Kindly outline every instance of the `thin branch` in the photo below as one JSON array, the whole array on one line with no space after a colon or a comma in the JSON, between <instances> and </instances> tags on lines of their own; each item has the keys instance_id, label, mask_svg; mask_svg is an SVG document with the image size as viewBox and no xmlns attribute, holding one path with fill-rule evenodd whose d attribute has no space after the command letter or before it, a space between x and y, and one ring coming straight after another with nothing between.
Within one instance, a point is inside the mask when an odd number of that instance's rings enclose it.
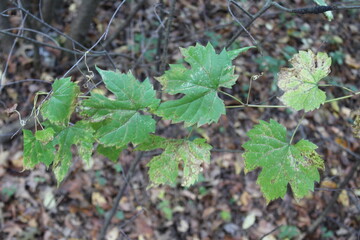
<instances>
[{"instance_id":1,"label":"thin branch","mask_svg":"<svg viewBox=\"0 0 360 240\"><path fill-rule=\"evenodd\" d=\"M267 236L276 231L284 225L280 225L276 227L269 232L263 235L259 240L261 240L265 238Z\"/></svg>"},{"instance_id":2,"label":"thin branch","mask_svg":"<svg viewBox=\"0 0 360 240\"><path fill-rule=\"evenodd\" d=\"M242 27L243 31L245 31L248 35L253 43L253 44L257 46L258 44L254 37L251 34L241 22L234 14L231 9L230 3L232 3L235 1L230 1L228 0L228 10L231 15L236 22ZM250 19L253 19L253 17L254 16L250 15ZM248 12L243 10L244 12L249 14ZM237 4L236 6L238 6ZM242 9L241 7L240 9Z\"/></svg>"},{"instance_id":3,"label":"thin branch","mask_svg":"<svg viewBox=\"0 0 360 240\"><path fill-rule=\"evenodd\" d=\"M11 36L20 38L34 43L40 45L59 50L69 53L77 55L82 55L86 53L84 52L76 51L66 48L59 46L54 45L42 42L39 41L25 36L21 36L7 31L10 29L5 29L7 30L0 30L0 33ZM125 54L113 53L107 53L104 51L89 51L94 53L88 53L87 56L90 57L106 56L107 54L111 56L118 56L126 58L130 60L133 60L133 58Z\"/></svg>"},{"instance_id":4,"label":"thin branch","mask_svg":"<svg viewBox=\"0 0 360 240\"><path fill-rule=\"evenodd\" d=\"M155 58L156 64L155 68L157 72L160 72L160 69L161 61L160 61L163 49L162 47L162 43L164 30L166 28L162 20L164 17L164 11L161 9L160 15L157 14L156 10L159 6L163 6L163 0L160 0L160 4L159 2L154 8L154 12L159 22L162 27L159 31L158 34L157 45L156 54ZM155 89L161 88L159 86L159 84L156 80L155 85ZM161 99L161 96L158 97Z\"/></svg>"},{"instance_id":5,"label":"thin branch","mask_svg":"<svg viewBox=\"0 0 360 240\"><path fill-rule=\"evenodd\" d=\"M308 229L307 234L310 236L316 229L320 224L328 213L329 213L339 196L341 192L342 191L337 191L333 196L329 202L328 201L327 206L321 213L317 218L311 225ZM342 188L345 188L349 182L352 178L355 172L357 172L359 167L360 167L360 158L357 153L356 155L352 155L356 158L356 161L355 166L353 166L348 174L343 181L339 186L340 190Z\"/></svg>"},{"instance_id":6,"label":"thin branch","mask_svg":"<svg viewBox=\"0 0 360 240\"><path fill-rule=\"evenodd\" d=\"M161 62L160 67L160 73L162 73L165 71L166 63L167 63L168 47L170 31L172 23L174 16L176 1L177 0L172 0L171 3L170 8L170 12L165 32L163 49L162 54L160 61Z\"/></svg>"},{"instance_id":7,"label":"thin branch","mask_svg":"<svg viewBox=\"0 0 360 240\"><path fill-rule=\"evenodd\" d=\"M7 57L7 60L5 64L3 72L1 73L0 86L0 92L1 92L3 87L2 87L4 83L8 68L10 60L17 42L20 36L21 37L23 33L23 30L27 16L27 14L25 14L24 16L23 14L22 22L21 20L19 31L17 35L16 35Z\"/></svg>"},{"instance_id":8,"label":"thin branch","mask_svg":"<svg viewBox=\"0 0 360 240\"><path fill-rule=\"evenodd\" d=\"M334 3L330 5L326 6L309 6L301 8L294 9L288 8L283 6L278 3L271 0L267 0L263 7L254 15L252 15L252 18L245 24L244 24L243 28L238 30L226 44L225 47L226 49L230 47L235 40L258 18L262 16L266 11L272 7L274 7L282 11L282 12L286 12L300 14L318 14L323 13L329 11L345 10L356 9L360 9L360 2L359 5L348 5L347 6L345 2ZM355 1L356 4L360 1Z\"/></svg>"},{"instance_id":9,"label":"thin branch","mask_svg":"<svg viewBox=\"0 0 360 240\"><path fill-rule=\"evenodd\" d=\"M324 6L309 6L301 8L291 9L292 8L287 8L283 6L278 3L274 2L272 2L272 6L273 6L278 9L285 12L300 14L319 14L324 13L330 11L344 10L355 9L359 9L360 7L360 5L341 6L337 5L341 3Z\"/></svg>"},{"instance_id":10,"label":"thin branch","mask_svg":"<svg viewBox=\"0 0 360 240\"><path fill-rule=\"evenodd\" d=\"M105 47L109 44L115 39L116 39L121 32L127 27L128 27L130 22L134 17L138 11L139 11L146 1L147 0L140 0L140 1L135 7L129 14L125 20L119 25L111 36L103 43L104 47Z\"/></svg>"},{"instance_id":11,"label":"thin branch","mask_svg":"<svg viewBox=\"0 0 360 240\"><path fill-rule=\"evenodd\" d=\"M226 49L230 47L235 40L244 32L244 29L248 28L252 23L269 9L272 5L271 6L272 1L271 0L267 0L265 4L262 9L257 12L245 25L244 23L244 28L238 30L233 36L226 44L225 47Z\"/></svg>"},{"instance_id":12,"label":"thin branch","mask_svg":"<svg viewBox=\"0 0 360 240\"><path fill-rule=\"evenodd\" d=\"M304 112L294 131L289 142L289 144L291 144L299 127L301 124L306 114L305 112Z\"/></svg>"},{"instance_id":13,"label":"thin branch","mask_svg":"<svg viewBox=\"0 0 360 240\"><path fill-rule=\"evenodd\" d=\"M114 200L112 209L110 211L106 216L105 221L100 232L99 238L97 239L101 240L105 240L106 233L111 221L115 214L119 205L119 203L124 194L135 171L135 169L140 162L143 154L143 152L137 153L137 154L135 158L132 162L130 168L123 184L123 185L120 186L119 191L117 195Z\"/></svg>"},{"instance_id":14,"label":"thin branch","mask_svg":"<svg viewBox=\"0 0 360 240\"><path fill-rule=\"evenodd\" d=\"M243 12L249 17L252 19L254 16L246 10L239 5L241 4L239 4L233 0L230 0L231 3Z\"/></svg>"}]
</instances>

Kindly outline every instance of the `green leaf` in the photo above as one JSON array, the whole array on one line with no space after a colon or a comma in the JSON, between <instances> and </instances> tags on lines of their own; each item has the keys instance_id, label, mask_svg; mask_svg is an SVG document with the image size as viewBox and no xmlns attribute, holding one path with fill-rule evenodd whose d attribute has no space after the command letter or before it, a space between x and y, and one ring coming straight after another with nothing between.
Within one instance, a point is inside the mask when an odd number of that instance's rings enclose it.
<instances>
[{"instance_id":1,"label":"green leaf","mask_svg":"<svg viewBox=\"0 0 360 240\"><path fill-rule=\"evenodd\" d=\"M49 141L53 140L55 132L53 128L46 128L46 129L38 131L35 132L35 136L36 140L40 141L44 143L48 143Z\"/></svg>"},{"instance_id":2,"label":"green leaf","mask_svg":"<svg viewBox=\"0 0 360 240\"><path fill-rule=\"evenodd\" d=\"M205 142L205 139L195 139L194 141L171 139L167 139L157 136L152 136L147 141L137 146L136 150L143 151L160 148L164 149L162 154L153 158L147 165L149 168L149 175L151 183L151 186L156 186L162 184L176 185L179 168L179 164L182 164L183 169L182 180L182 186L188 187L196 182L202 169L201 164L210 162L210 151L212 147Z\"/></svg>"},{"instance_id":3,"label":"green leaf","mask_svg":"<svg viewBox=\"0 0 360 240\"><path fill-rule=\"evenodd\" d=\"M294 145L289 144L285 127L271 119L269 123L262 121L246 134L251 138L243 146L245 152L243 156L245 160L245 168L246 172L251 171L259 167L262 169L257 181L265 197L268 202L277 198L282 198L286 195L287 186L289 183L296 199L301 198L308 194L309 190L313 191L314 187L314 181L319 181L320 179L318 168L323 168L323 161L319 155L315 152L316 145L306 140L302 140Z\"/></svg>"},{"instance_id":4,"label":"green leaf","mask_svg":"<svg viewBox=\"0 0 360 240\"><path fill-rule=\"evenodd\" d=\"M52 87L53 91L50 97L42 106L41 111L44 118L49 120L50 122L60 124L66 126L68 123L71 115L75 108L76 103L76 99L80 91L76 83L71 82L71 78L65 78L61 79L56 79Z\"/></svg>"},{"instance_id":5,"label":"green leaf","mask_svg":"<svg viewBox=\"0 0 360 240\"><path fill-rule=\"evenodd\" d=\"M41 130L37 132L35 138L30 130L23 129L24 140L23 141L24 145L23 162L25 169L31 169L35 167L38 163L44 163L48 167L52 162L54 158L54 149L51 143L47 143L50 138L53 138L49 134L52 130ZM47 140L42 142L45 138ZM42 136L47 136L43 138Z\"/></svg>"},{"instance_id":6,"label":"green leaf","mask_svg":"<svg viewBox=\"0 0 360 240\"><path fill-rule=\"evenodd\" d=\"M278 76L278 87L284 91L284 95L279 99L285 104L297 110L301 110L303 109L307 112L318 108L326 101L326 94L318 88L318 82L330 73L331 59L326 53L318 53L316 56L310 49L308 52L302 51L295 55L293 57L290 61L293 67L291 68L282 68Z\"/></svg>"},{"instance_id":7,"label":"green leaf","mask_svg":"<svg viewBox=\"0 0 360 240\"><path fill-rule=\"evenodd\" d=\"M111 161L116 162L117 162L118 159L120 154L124 149L124 146L123 148L113 147L107 147L103 145L99 144L97 148L97 152L103 155L111 160Z\"/></svg>"},{"instance_id":8,"label":"green leaf","mask_svg":"<svg viewBox=\"0 0 360 240\"><path fill-rule=\"evenodd\" d=\"M55 157L54 159L53 170L56 178L59 183L64 179L69 170L72 163L72 153L71 149L72 145L78 145L78 152L82 159L87 163L89 163L92 153L93 145L94 141L93 134L93 129L86 123L81 121L72 126L65 128L55 136L52 142L53 147L56 147Z\"/></svg>"},{"instance_id":9,"label":"green leaf","mask_svg":"<svg viewBox=\"0 0 360 240\"><path fill-rule=\"evenodd\" d=\"M191 65L190 70L181 64L170 65L170 70L166 71L165 74L156 79L163 85L163 89L168 93L173 95L178 93L185 94L181 99L163 102L155 112L158 115L171 120L175 123L184 121L186 126L197 124L199 126L209 123L217 122L221 115L225 113L225 106L223 102L218 96L217 92L220 87L231 88L235 83L238 77L234 72L234 66L232 66L232 60L240 53L249 48L229 51L224 50L218 55L212 45L209 43L206 47L198 44L194 47L190 47L186 49L182 48L180 49L185 61Z\"/></svg>"},{"instance_id":10,"label":"green leaf","mask_svg":"<svg viewBox=\"0 0 360 240\"><path fill-rule=\"evenodd\" d=\"M325 12L324 15L327 17L328 21L332 21L334 18L334 17L331 11L327 11L329 12ZM328 4L324 1L326 0L313 0L317 5L322 6L328 6Z\"/></svg>"},{"instance_id":11,"label":"green leaf","mask_svg":"<svg viewBox=\"0 0 360 240\"><path fill-rule=\"evenodd\" d=\"M82 114L89 117L91 122L99 122L99 127L96 133L96 137L100 143L106 146L115 146L119 148L125 146L130 142L136 144L141 142L149 136L149 133L155 132L155 120L149 115L142 114L141 111L151 110L157 107L160 101L159 99L156 99L156 93L148 79L141 83L134 78L130 71L127 75L116 72L102 70L97 68L106 86L116 97L116 99L111 99L98 94L92 94L90 98L82 102L83 109Z\"/></svg>"}]
</instances>

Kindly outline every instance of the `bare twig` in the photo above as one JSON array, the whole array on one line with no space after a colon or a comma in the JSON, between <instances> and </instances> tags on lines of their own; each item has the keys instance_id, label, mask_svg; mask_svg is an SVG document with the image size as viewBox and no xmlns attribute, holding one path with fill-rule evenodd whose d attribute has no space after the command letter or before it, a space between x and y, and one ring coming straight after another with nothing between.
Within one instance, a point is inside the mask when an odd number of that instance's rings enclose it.
<instances>
[{"instance_id":1,"label":"bare twig","mask_svg":"<svg viewBox=\"0 0 360 240\"><path fill-rule=\"evenodd\" d=\"M282 11L299 14L319 14L324 13L330 11L344 10L355 9L359 9L360 7L360 5L343 5L345 6L340 5L341 3L334 4L326 6L309 6L301 8L291 9L292 8L287 8L283 6L278 3L274 2L272 2L272 6L273 6Z\"/></svg>"},{"instance_id":2,"label":"bare twig","mask_svg":"<svg viewBox=\"0 0 360 240\"><path fill-rule=\"evenodd\" d=\"M143 152L137 153L137 154L135 158L132 162L130 168L123 184L123 185L120 186L119 191L113 202L113 206L109 213L106 215L104 224L103 225L99 235L99 240L104 240L106 235L106 233L111 221L115 214L117 210L120 201L124 194L135 171L135 169L140 162L143 154Z\"/></svg>"},{"instance_id":3,"label":"bare twig","mask_svg":"<svg viewBox=\"0 0 360 240\"><path fill-rule=\"evenodd\" d=\"M231 15L236 22L242 27L243 31L245 31L251 39L254 45L257 45L257 41L255 39L251 34L241 22L234 14L231 9L230 3L234 3L234 1L232 1L228 0L228 10ZM249 16L250 16L250 19L253 19L253 16L245 10L242 8L241 8L239 4L237 4L235 5L239 8Z\"/></svg>"},{"instance_id":4,"label":"bare twig","mask_svg":"<svg viewBox=\"0 0 360 240\"><path fill-rule=\"evenodd\" d=\"M259 240L261 240L265 238L267 236L276 231L283 226L281 225L280 225L276 227L269 232L263 235Z\"/></svg>"},{"instance_id":5,"label":"bare twig","mask_svg":"<svg viewBox=\"0 0 360 240\"><path fill-rule=\"evenodd\" d=\"M14 49L19 38L23 33L22 27L23 29L27 16L27 14L26 14L22 16L22 20L20 24L20 29L14 40L9 52L8 57L7 55L7 60L5 64L4 69L1 75L0 84L0 93L2 90L2 85L5 84L5 79L7 72L11 56L12 56ZM21 2L20 3L21 5Z\"/></svg>"},{"instance_id":6,"label":"bare twig","mask_svg":"<svg viewBox=\"0 0 360 240\"><path fill-rule=\"evenodd\" d=\"M292 9L283 6L278 3L271 0L267 0L263 7L254 15L247 13L238 4L234 4L249 16L252 16L248 22L242 26L242 28L238 30L226 44L224 48L229 48L232 44L244 31L246 32L248 27L258 18L262 16L266 11L272 7L274 7L284 12L294 13L299 14L318 14L323 13L329 11L346 10L353 9L359 9L360 5L359 1L355 1L357 5L349 5L345 2L334 3L330 5L326 6L309 6L301 8Z\"/></svg>"},{"instance_id":7,"label":"bare twig","mask_svg":"<svg viewBox=\"0 0 360 240\"><path fill-rule=\"evenodd\" d=\"M307 233L308 235L312 234L319 225L323 220L325 216L329 213L332 208L334 204L338 198L341 192L342 191L337 191L333 196L327 205L327 206L321 213L317 218L311 225L308 229ZM356 172L360 165L360 157L356 154L355 156L353 155L356 159L356 161L355 166L352 167L350 171L347 175L343 181L339 186L340 190L341 188L345 188L346 186L352 178L355 172Z\"/></svg>"},{"instance_id":8,"label":"bare twig","mask_svg":"<svg viewBox=\"0 0 360 240\"><path fill-rule=\"evenodd\" d=\"M155 59L156 63L156 67L155 68L157 72L160 72L160 70L161 60L160 62L162 51L163 51L162 44L163 35L165 27L165 26L162 20L164 17L164 11L161 9L160 15L157 14L156 10L159 6L162 7L164 3L163 0L160 0L159 4L158 4L154 7L154 11L157 18L159 22L162 27L159 31L158 33L158 37L156 53ZM158 89L159 87L159 83L157 82L155 82L155 89Z\"/></svg>"},{"instance_id":9,"label":"bare twig","mask_svg":"<svg viewBox=\"0 0 360 240\"><path fill-rule=\"evenodd\" d=\"M55 49L69 53L77 55L81 55L85 54L85 52L72 50L67 48L62 47L57 45L54 45L39 41L32 38L16 34L9 32L11 29L19 29L17 28L12 28L10 29L0 30L0 33L14 37L20 38L34 43L40 45ZM115 53L108 53L105 51L89 51L91 52L87 54L88 57L92 57L107 56L107 55L112 56L117 56L126 58L130 60L134 60L131 57L125 54ZM46 33L40 33L43 35L49 37ZM28 29L30 31L35 31L37 30L31 29L32 30Z\"/></svg>"},{"instance_id":10,"label":"bare twig","mask_svg":"<svg viewBox=\"0 0 360 240\"><path fill-rule=\"evenodd\" d=\"M107 39L103 44L104 48L105 47L110 44L113 40L117 38L120 33L128 26L129 26L130 21L132 20L138 11L139 11L146 1L147 0L140 0L140 1L135 7L129 14L125 20L118 26L112 35L107 38Z\"/></svg>"},{"instance_id":11,"label":"bare twig","mask_svg":"<svg viewBox=\"0 0 360 240\"><path fill-rule=\"evenodd\" d=\"M243 25L243 28L239 29L227 43L226 43L225 47L226 49L230 47L235 40L244 32L244 29L246 29L258 18L262 15L272 6L272 2L271 0L267 0L263 7L254 15L253 16L247 23Z\"/></svg>"},{"instance_id":12,"label":"bare twig","mask_svg":"<svg viewBox=\"0 0 360 240\"><path fill-rule=\"evenodd\" d=\"M167 61L167 56L168 52L167 48L168 48L169 39L170 31L172 23L174 16L176 1L177 0L171 0L170 11L170 13L168 19L164 36L164 42L162 54L160 61L161 62L160 67L160 73L163 73L165 70L166 65Z\"/></svg>"}]
</instances>

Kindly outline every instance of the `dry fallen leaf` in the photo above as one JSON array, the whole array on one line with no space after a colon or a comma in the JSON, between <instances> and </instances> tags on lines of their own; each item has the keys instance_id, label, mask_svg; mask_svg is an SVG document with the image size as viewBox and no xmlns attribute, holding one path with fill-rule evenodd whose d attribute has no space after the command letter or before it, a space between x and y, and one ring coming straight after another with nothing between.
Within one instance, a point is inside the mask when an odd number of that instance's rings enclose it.
<instances>
[{"instance_id":1,"label":"dry fallen leaf","mask_svg":"<svg viewBox=\"0 0 360 240\"><path fill-rule=\"evenodd\" d=\"M353 58L348 54L346 54L345 59L345 63L350 67L356 69L360 69L360 62Z\"/></svg>"},{"instance_id":2,"label":"dry fallen leaf","mask_svg":"<svg viewBox=\"0 0 360 240\"><path fill-rule=\"evenodd\" d=\"M324 180L323 182L322 180L320 187L323 188L333 188L333 189L337 188L337 184L334 182L330 180Z\"/></svg>"},{"instance_id":3,"label":"dry fallen leaf","mask_svg":"<svg viewBox=\"0 0 360 240\"><path fill-rule=\"evenodd\" d=\"M98 206L103 207L107 204L107 202L103 195L100 194L102 193L97 192L93 192L91 198L92 199L92 203L94 206Z\"/></svg>"},{"instance_id":4,"label":"dry fallen leaf","mask_svg":"<svg viewBox=\"0 0 360 240\"><path fill-rule=\"evenodd\" d=\"M346 190L342 190L338 198L338 202L339 202L345 207L349 207L350 204L349 197Z\"/></svg>"},{"instance_id":5,"label":"dry fallen leaf","mask_svg":"<svg viewBox=\"0 0 360 240\"><path fill-rule=\"evenodd\" d=\"M245 218L242 225L242 228L245 230L251 227L255 222L257 214L255 211L251 211Z\"/></svg>"},{"instance_id":6,"label":"dry fallen leaf","mask_svg":"<svg viewBox=\"0 0 360 240\"><path fill-rule=\"evenodd\" d=\"M106 240L114 240L118 239L119 235L119 231L118 231L117 227L113 227L106 235Z\"/></svg>"}]
</instances>

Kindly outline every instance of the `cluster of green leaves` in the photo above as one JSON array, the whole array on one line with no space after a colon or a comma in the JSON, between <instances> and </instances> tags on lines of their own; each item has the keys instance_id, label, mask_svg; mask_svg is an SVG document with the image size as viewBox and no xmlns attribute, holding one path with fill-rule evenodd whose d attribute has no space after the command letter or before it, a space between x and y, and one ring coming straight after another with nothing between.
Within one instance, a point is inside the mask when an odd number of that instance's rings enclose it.
<instances>
[{"instance_id":1,"label":"cluster of green leaves","mask_svg":"<svg viewBox=\"0 0 360 240\"><path fill-rule=\"evenodd\" d=\"M120 153L131 143L137 151L164 150L161 154L152 158L148 164L149 170L150 186L165 184L176 185L180 176L182 185L188 187L196 182L204 164L210 162L210 151L212 147L203 139L168 139L155 135L156 125L153 115L172 120L173 123L184 122L185 126L210 124L218 121L221 115L225 114L225 104L219 96L220 88L230 88L235 84L238 77L234 72L233 59L251 47L217 53L211 44L204 46L198 45L180 49L185 61L190 67L179 64L170 65L170 69L157 79L162 85L165 92L172 95L183 94L180 98L163 102L156 98L156 92L148 79L141 82L134 77L131 72L123 73L97 69L106 87L112 93L108 97L98 93L80 97L79 86L68 78L56 80L53 85L53 91L49 97L39 108L44 119L43 128L34 133L24 129L24 166L29 169L40 163L51 166L59 183L63 181L71 165L72 155L72 145L76 145L80 156L87 163L91 157L93 146L97 146L97 151L116 162ZM319 181L318 168L323 168L323 161L315 150L317 146L306 140L301 140L292 146L285 128L273 119L268 122L262 121L247 133L250 140L243 145L245 151L244 156L247 172L262 167L258 182L268 202L286 194L287 185L290 185L296 198L304 197L314 186L314 181ZM318 88L318 82L328 74L331 61L327 54L302 51L291 59L292 68L283 69L279 74L278 86L285 92L280 99L287 105L295 109L308 111L318 108L326 99L325 93ZM74 124L70 122L75 109L84 118Z\"/></svg>"}]
</instances>

